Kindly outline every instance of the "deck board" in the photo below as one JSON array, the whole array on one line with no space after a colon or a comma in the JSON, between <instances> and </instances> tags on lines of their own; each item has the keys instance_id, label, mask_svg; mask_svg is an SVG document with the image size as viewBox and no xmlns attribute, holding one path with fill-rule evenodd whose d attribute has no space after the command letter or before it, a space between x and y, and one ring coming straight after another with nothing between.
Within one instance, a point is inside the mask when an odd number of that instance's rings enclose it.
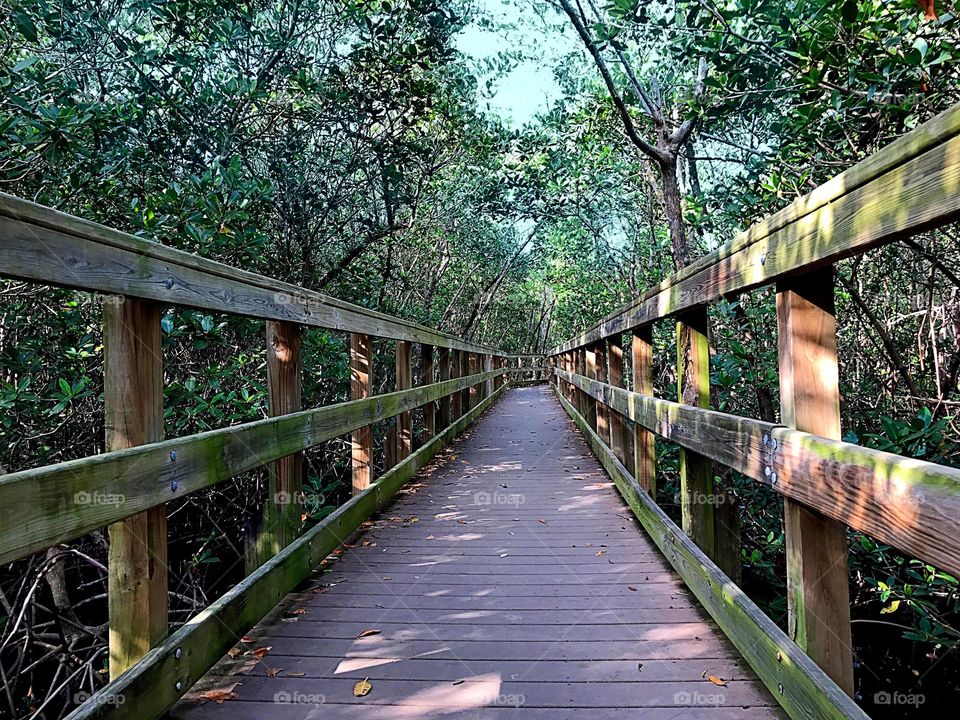
<instances>
[{"instance_id":1,"label":"deck board","mask_svg":"<svg viewBox=\"0 0 960 720\"><path fill-rule=\"evenodd\" d=\"M369 523L329 565L315 574L314 587L291 595L237 647L271 649L260 662L246 653L220 662L192 693L194 698L205 689L232 687L237 696L221 704L185 699L170 714L181 720L272 718L277 720L473 718L487 720L600 720L626 718L779 718L786 717L743 660L692 597L637 523L547 387L511 389L476 425L418 477L383 516ZM368 677L374 689L364 698L353 697L353 683ZM705 674L730 680L726 688L713 685ZM379 633L357 637L368 628Z\"/></svg>"}]
</instances>

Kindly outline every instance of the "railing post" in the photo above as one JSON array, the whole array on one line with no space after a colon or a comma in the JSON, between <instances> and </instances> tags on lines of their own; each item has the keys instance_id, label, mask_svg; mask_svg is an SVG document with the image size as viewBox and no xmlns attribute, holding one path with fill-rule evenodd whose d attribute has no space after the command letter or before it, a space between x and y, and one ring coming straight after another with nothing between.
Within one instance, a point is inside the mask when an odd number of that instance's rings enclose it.
<instances>
[{"instance_id":1,"label":"railing post","mask_svg":"<svg viewBox=\"0 0 960 720\"><path fill-rule=\"evenodd\" d=\"M621 335L614 335L606 340L606 353L608 365L608 381L610 385L617 387L624 387L623 376L623 344ZM608 406L607 412L610 425L611 449L623 465L628 466L626 444L627 446L626 424L622 415Z\"/></svg>"},{"instance_id":2,"label":"railing post","mask_svg":"<svg viewBox=\"0 0 960 720\"><path fill-rule=\"evenodd\" d=\"M356 400L368 397L372 394L373 380L373 345L372 338L365 334L352 333L350 337L351 389L351 399ZM354 496L366 489L372 481L373 439L373 428L368 425L355 430L351 435L352 458L352 489Z\"/></svg>"},{"instance_id":3,"label":"railing post","mask_svg":"<svg viewBox=\"0 0 960 720\"><path fill-rule=\"evenodd\" d=\"M578 400L577 407L582 417L587 420L588 424L593 416L593 412L590 403L590 395L577 387L574 392ZM587 362L587 349L584 345L576 350L576 374L586 377L590 377Z\"/></svg>"},{"instance_id":4,"label":"railing post","mask_svg":"<svg viewBox=\"0 0 960 720\"><path fill-rule=\"evenodd\" d=\"M451 349L442 346L439 350L438 366L439 364L439 381L445 381L451 379ZM441 430L446 429L450 424L451 395L440 397L437 418L438 425Z\"/></svg>"},{"instance_id":5,"label":"railing post","mask_svg":"<svg viewBox=\"0 0 960 720\"><path fill-rule=\"evenodd\" d=\"M611 434L610 411L606 404L598 400L596 404L596 412L597 434L608 447L612 448ZM596 359L595 370L595 379L604 384L608 383L607 341L601 340L594 346Z\"/></svg>"},{"instance_id":6,"label":"railing post","mask_svg":"<svg viewBox=\"0 0 960 720\"><path fill-rule=\"evenodd\" d=\"M739 511L731 505L731 498L725 494L716 492L714 485L714 470L712 461L697 453L680 448L681 490L681 509L683 529L710 558L735 582L740 578L740 544ZM708 318L706 309L695 309L679 315L677 322L677 369L679 401L685 404L709 409L710 400Z\"/></svg>"},{"instance_id":7,"label":"railing post","mask_svg":"<svg viewBox=\"0 0 960 720\"><path fill-rule=\"evenodd\" d=\"M653 352L652 325L633 329L632 346L632 364L633 392L647 396L654 396L653 377ZM655 434L638 423L633 424L633 450L634 476L638 483L651 497L656 498L656 471Z\"/></svg>"},{"instance_id":8,"label":"railing post","mask_svg":"<svg viewBox=\"0 0 960 720\"><path fill-rule=\"evenodd\" d=\"M471 410L476 406L479 401L480 384L475 383L470 386L468 390L467 401L467 411ZM478 354L470 351L467 355L468 368L467 371L468 375L475 375L478 371Z\"/></svg>"},{"instance_id":9,"label":"railing post","mask_svg":"<svg viewBox=\"0 0 960 720\"><path fill-rule=\"evenodd\" d=\"M846 692L852 696L854 690L847 558L848 550L844 525L803 506L784 499L789 623L789 633L801 648ZM825 268L779 282L777 288L778 341L782 422L787 426L832 439L841 439L835 309L832 268ZM771 444L769 451L776 454L777 447Z\"/></svg>"},{"instance_id":10,"label":"railing post","mask_svg":"<svg viewBox=\"0 0 960 720\"><path fill-rule=\"evenodd\" d=\"M459 350L451 350L451 378L458 378L462 377L463 361L463 351ZM453 421L458 419L464 414L464 406L463 399L464 391L458 390L453 393L451 397L453 413Z\"/></svg>"},{"instance_id":11,"label":"railing post","mask_svg":"<svg viewBox=\"0 0 960 720\"><path fill-rule=\"evenodd\" d=\"M254 536L250 538L245 559L247 575L252 572L295 539L300 523L303 471L303 454L299 452L277 460L270 465L267 496L260 526ZM295 323L279 321L266 321L267 358L268 411L271 418L302 410L301 327Z\"/></svg>"},{"instance_id":12,"label":"railing post","mask_svg":"<svg viewBox=\"0 0 960 720\"><path fill-rule=\"evenodd\" d=\"M597 401L587 392L582 393L587 410L585 416L592 430L597 431L600 410ZM596 345L590 345L584 348L585 376L593 380L597 380L597 358Z\"/></svg>"},{"instance_id":13,"label":"railing post","mask_svg":"<svg viewBox=\"0 0 960 720\"><path fill-rule=\"evenodd\" d=\"M429 385L434 383L434 350L432 345L422 344L421 347L422 385ZM436 402L432 401L423 406L424 426L423 435L424 443L430 440L436 435Z\"/></svg>"},{"instance_id":14,"label":"railing post","mask_svg":"<svg viewBox=\"0 0 960 720\"><path fill-rule=\"evenodd\" d=\"M411 358L411 341L396 341L396 390L406 390L412 388L413 384ZM396 455L395 459L397 464L402 463L412 452L412 413L408 411L399 414L396 418Z\"/></svg>"},{"instance_id":15,"label":"railing post","mask_svg":"<svg viewBox=\"0 0 960 720\"><path fill-rule=\"evenodd\" d=\"M166 636L168 629L168 590L166 505L160 505L109 526L108 574L109 678L116 679ZM106 298L103 307L105 435L105 450L114 451L162 440L164 432L161 324L161 308L156 303L128 298Z\"/></svg>"}]
</instances>

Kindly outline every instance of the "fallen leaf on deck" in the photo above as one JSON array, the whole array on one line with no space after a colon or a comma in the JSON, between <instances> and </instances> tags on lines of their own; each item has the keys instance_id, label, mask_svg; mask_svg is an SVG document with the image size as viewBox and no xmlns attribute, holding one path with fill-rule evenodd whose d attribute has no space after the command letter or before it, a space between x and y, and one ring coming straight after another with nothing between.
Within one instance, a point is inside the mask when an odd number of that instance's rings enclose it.
<instances>
[{"instance_id":1,"label":"fallen leaf on deck","mask_svg":"<svg viewBox=\"0 0 960 720\"><path fill-rule=\"evenodd\" d=\"M367 695L372 690L372 686L368 679L358 681L354 686L353 691L354 697L362 697Z\"/></svg>"},{"instance_id":2,"label":"fallen leaf on deck","mask_svg":"<svg viewBox=\"0 0 960 720\"><path fill-rule=\"evenodd\" d=\"M267 677L271 678L275 678L281 671L282 673L282 668L276 667L271 667L266 669L266 673Z\"/></svg>"},{"instance_id":3,"label":"fallen leaf on deck","mask_svg":"<svg viewBox=\"0 0 960 720\"><path fill-rule=\"evenodd\" d=\"M718 677L714 675L709 675L708 678L709 681L718 686L722 686L724 687L728 685L728 681L722 678Z\"/></svg>"},{"instance_id":4,"label":"fallen leaf on deck","mask_svg":"<svg viewBox=\"0 0 960 720\"><path fill-rule=\"evenodd\" d=\"M539 518L538 521L541 524L547 525L547 521L543 518Z\"/></svg>"},{"instance_id":5,"label":"fallen leaf on deck","mask_svg":"<svg viewBox=\"0 0 960 720\"><path fill-rule=\"evenodd\" d=\"M233 683L230 685L205 691L196 696L191 696L190 699L201 702L208 701L212 701L219 705L228 700L236 699L240 696L233 689L240 683Z\"/></svg>"},{"instance_id":6,"label":"fallen leaf on deck","mask_svg":"<svg viewBox=\"0 0 960 720\"><path fill-rule=\"evenodd\" d=\"M435 536L431 534L432 535L427 536L426 540L431 540L435 539Z\"/></svg>"},{"instance_id":7,"label":"fallen leaf on deck","mask_svg":"<svg viewBox=\"0 0 960 720\"><path fill-rule=\"evenodd\" d=\"M381 630L377 629L369 628L365 629L358 634L357 639L366 637L380 634Z\"/></svg>"},{"instance_id":8,"label":"fallen leaf on deck","mask_svg":"<svg viewBox=\"0 0 960 720\"><path fill-rule=\"evenodd\" d=\"M235 647L230 649L227 653L229 657L234 658L241 654L243 652L242 648Z\"/></svg>"},{"instance_id":9,"label":"fallen leaf on deck","mask_svg":"<svg viewBox=\"0 0 960 720\"><path fill-rule=\"evenodd\" d=\"M385 576L381 579L384 581L388 581L392 579L392 577L390 576Z\"/></svg>"},{"instance_id":10,"label":"fallen leaf on deck","mask_svg":"<svg viewBox=\"0 0 960 720\"><path fill-rule=\"evenodd\" d=\"M266 647L259 647L254 650L249 654L251 654L258 659L262 659L264 657L268 654L272 647L271 645Z\"/></svg>"},{"instance_id":11,"label":"fallen leaf on deck","mask_svg":"<svg viewBox=\"0 0 960 720\"><path fill-rule=\"evenodd\" d=\"M628 590L636 592L637 590L637 588L633 586L628 586Z\"/></svg>"},{"instance_id":12,"label":"fallen leaf on deck","mask_svg":"<svg viewBox=\"0 0 960 720\"><path fill-rule=\"evenodd\" d=\"M245 635L241 637L240 642L243 643L252 643L256 641L250 637Z\"/></svg>"},{"instance_id":13,"label":"fallen leaf on deck","mask_svg":"<svg viewBox=\"0 0 960 720\"><path fill-rule=\"evenodd\" d=\"M598 558L599 557L603 556L606 552L605 550L600 550L595 553L595 554Z\"/></svg>"}]
</instances>

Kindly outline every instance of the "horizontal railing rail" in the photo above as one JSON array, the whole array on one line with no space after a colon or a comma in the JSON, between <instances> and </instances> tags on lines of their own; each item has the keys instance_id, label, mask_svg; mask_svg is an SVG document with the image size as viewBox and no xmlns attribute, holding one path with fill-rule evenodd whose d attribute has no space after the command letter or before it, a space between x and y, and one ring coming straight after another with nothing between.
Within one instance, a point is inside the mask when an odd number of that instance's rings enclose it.
<instances>
[{"instance_id":1,"label":"horizontal railing rail","mask_svg":"<svg viewBox=\"0 0 960 720\"><path fill-rule=\"evenodd\" d=\"M561 402L582 427L640 519L694 591L707 574L735 584L740 574L739 516L726 493L714 487L714 461L775 490L783 497L789 627L797 645L833 679L827 686L816 680L835 709L836 688L853 693L853 670L846 532L849 527L955 575L960 569L960 470L841 442L833 263L960 219L960 107L956 105L780 211L743 231L733 241L686 267L547 354ZM709 304L771 283L776 285L781 425L710 411ZM708 562L700 573L690 555L682 557L671 551L680 541L656 504L656 434L680 446L680 506L683 532ZM653 325L667 318L676 321L678 403L653 397ZM806 703L788 683L775 682L763 656L743 654L791 716L806 716L796 708ZM732 620L730 605L700 598L724 630ZM625 389L626 358L630 358L631 390ZM766 618L756 617L751 632L764 625ZM632 488L642 489L644 497L631 499Z\"/></svg>"},{"instance_id":2,"label":"horizontal railing rail","mask_svg":"<svg viewBox=\"0 0 960 720\"><path fill-rule=\"evenodd\" d=\"M155 243L0 193L0 276L119 297L102 305L106 453L0 476L0 562L7 563L109 526L108 586L111 682L70 717L158 718L246 632L372 514L382 509L399 487L488 407L511 383L507 356L477 343ZM163 440L163 349L161 339L161 308L170 304L265 320L269 418L173 439ZM262 521L244 554L248 577L168 637L165 504L263 466L270 468ZM302 333L313 327L350 333L351 401L310 409L302 409ZM350 435L353 498L315 525L303 531L303 450L344 435ZM395 340L395 391L373 396L373 337ZM393 418L383 443L385 473L375 482L373 424ZM422 409L421 448L414 449L412 411ZM419 384L413 378L412 345L420 344ZM108 700L122 694L123 704Z\"/></svg>"}]
</instances>

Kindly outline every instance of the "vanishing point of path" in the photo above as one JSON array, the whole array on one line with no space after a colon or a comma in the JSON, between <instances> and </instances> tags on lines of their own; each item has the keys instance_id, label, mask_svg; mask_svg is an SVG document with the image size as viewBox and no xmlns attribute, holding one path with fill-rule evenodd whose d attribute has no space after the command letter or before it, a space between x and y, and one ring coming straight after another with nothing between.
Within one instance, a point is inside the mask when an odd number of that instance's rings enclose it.
<instances>
[{"instance_id":1,"label":"vanishing point of path","mask_svg":"<svg viewBox=\"0 0 960 720\"><path fill-rule=\"evenodd\" d=\"M314 588L292 596L237 646L249 650L217 665L195 690L222 699L228 690L236 694L223 702L182 702L171 715L182 720L411 720L428 719L605 720L616 718L746 720L784 717L781 710L644 534L547 386L509 390L478 422L408 486L387 513L352 539L337 561L316 573ZM354 697L354 684L366 678L373 689L364 697ZM710 681L710 675L729 681L723 688ZM256 648L270 648L258 662Z\"/></svg>"}]
</instances>

